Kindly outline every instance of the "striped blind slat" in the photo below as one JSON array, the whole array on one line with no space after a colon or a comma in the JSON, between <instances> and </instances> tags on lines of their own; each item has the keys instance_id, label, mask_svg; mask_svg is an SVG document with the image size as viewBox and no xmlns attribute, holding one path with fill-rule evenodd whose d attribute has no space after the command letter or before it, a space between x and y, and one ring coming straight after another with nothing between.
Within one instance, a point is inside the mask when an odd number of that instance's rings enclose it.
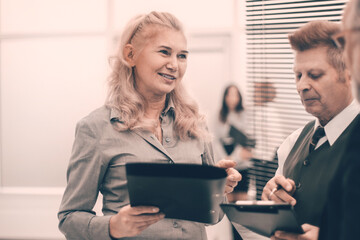
<instances>
[{"instance_id":1,"label":"striped blind slat","mask_svg":"<svg viewBox=\"0 0 360 240\"><path fill-rule=\"evenodd\" d=\"M268 180L270 180L274 175L278 165L277 164L277 159L274 159L274 161L265 161L257 159L252 159L251 161L253 165L252 166L249 170L249 175L250 179L254 179L256 183L256 199L259 200L261 199L262 190Z\"/></svg>"}]
</instances>

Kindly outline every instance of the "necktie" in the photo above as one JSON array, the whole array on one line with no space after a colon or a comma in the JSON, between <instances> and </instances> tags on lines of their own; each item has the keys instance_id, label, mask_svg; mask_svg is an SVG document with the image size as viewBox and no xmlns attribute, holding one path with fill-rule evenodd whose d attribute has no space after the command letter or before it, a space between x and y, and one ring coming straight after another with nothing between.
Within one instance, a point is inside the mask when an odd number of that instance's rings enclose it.
<instances>
[{"instance_id":1,"label":"necktie","mask_svg":"<svg viewBox=\"0 0 360 240\"><path fill-rule=\"evenodd\" d=\"M325 132L323 127L319 126L318 126L311 140L309 147L309 153L311 153L315 148L315 147L320 139L325 136Z\"/></svg>"}]
</instances>

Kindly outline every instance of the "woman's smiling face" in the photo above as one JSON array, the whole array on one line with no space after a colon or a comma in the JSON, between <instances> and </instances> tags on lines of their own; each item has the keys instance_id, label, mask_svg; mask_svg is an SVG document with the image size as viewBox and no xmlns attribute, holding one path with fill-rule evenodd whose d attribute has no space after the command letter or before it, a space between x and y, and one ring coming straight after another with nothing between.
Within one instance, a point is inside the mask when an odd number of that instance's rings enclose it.
<instances>
[{"instance_id":1,"label":"woman's smiling face","mask_svg":"<svg viewBox=\"0 0 360 240\"><path fill-rule=\"evenodd\" d=\"M134 64L135 80L137 89L145 98L154 96L161 97L171 92L184 76L187 66L187 55L188 55L186 38L182 32L165 28L154 28L149 29L149 31L156 31L155 34L151 34L150 39L145 39L146 43L137 55L135 50Z\"/></svg>"}]
</instances>

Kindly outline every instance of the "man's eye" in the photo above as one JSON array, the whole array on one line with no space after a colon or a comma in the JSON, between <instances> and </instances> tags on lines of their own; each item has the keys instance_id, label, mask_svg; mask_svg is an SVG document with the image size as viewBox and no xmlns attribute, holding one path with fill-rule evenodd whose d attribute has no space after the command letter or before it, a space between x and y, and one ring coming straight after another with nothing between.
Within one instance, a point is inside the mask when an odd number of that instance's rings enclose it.
<instances>
[{"instance_id":1,"label":"man's eye","mask_svg":"<svg viewBox=\"0 0 360 240\"><path fill-rule=\"evenodd\" d=\"M309 74L309 77L312 79L317 79L321 77L323 75L321 74Z\"/></svg>"},{"instance_id":2,"label":"man's eye","mask_svg":"<svg viewBox=\"0 0 360 240\"><path fill-rule=\"evenodd\" d=\"M302 74L296 74L296 80L300 80L302 76Z\"/></svg>"}]
</instances>

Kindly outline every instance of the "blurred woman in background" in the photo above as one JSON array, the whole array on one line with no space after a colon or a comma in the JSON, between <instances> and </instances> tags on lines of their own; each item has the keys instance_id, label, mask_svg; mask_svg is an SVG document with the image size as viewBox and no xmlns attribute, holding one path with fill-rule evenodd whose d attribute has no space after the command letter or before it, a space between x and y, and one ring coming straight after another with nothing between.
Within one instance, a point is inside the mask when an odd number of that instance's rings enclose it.
<instances>
[{"instance_id":1,"label":"blurred woman in background","mask_svg":"<svg viewBox=\"0 0 360 240\"><path fill-rule=\"evenodd\" d=\"M237 86L232 84L225 88L223 95L221 108L218 117L218 119L215 130L216 140L215 139L216 146L215 146L218 159L226 158L227 159L231 159L237 162L236 169L242 174L242 181L237 185L232 193L227 195L230 202L234 202L237 200L247 200L247 192L249 183L247 175L247 170L250 165L249 160L252 156L250 147L239 144L234 137L233 132L240 132L246 136L246 130L247 126L246 113L243 104L243 98Z\"/></svg>"}]
</instances>

